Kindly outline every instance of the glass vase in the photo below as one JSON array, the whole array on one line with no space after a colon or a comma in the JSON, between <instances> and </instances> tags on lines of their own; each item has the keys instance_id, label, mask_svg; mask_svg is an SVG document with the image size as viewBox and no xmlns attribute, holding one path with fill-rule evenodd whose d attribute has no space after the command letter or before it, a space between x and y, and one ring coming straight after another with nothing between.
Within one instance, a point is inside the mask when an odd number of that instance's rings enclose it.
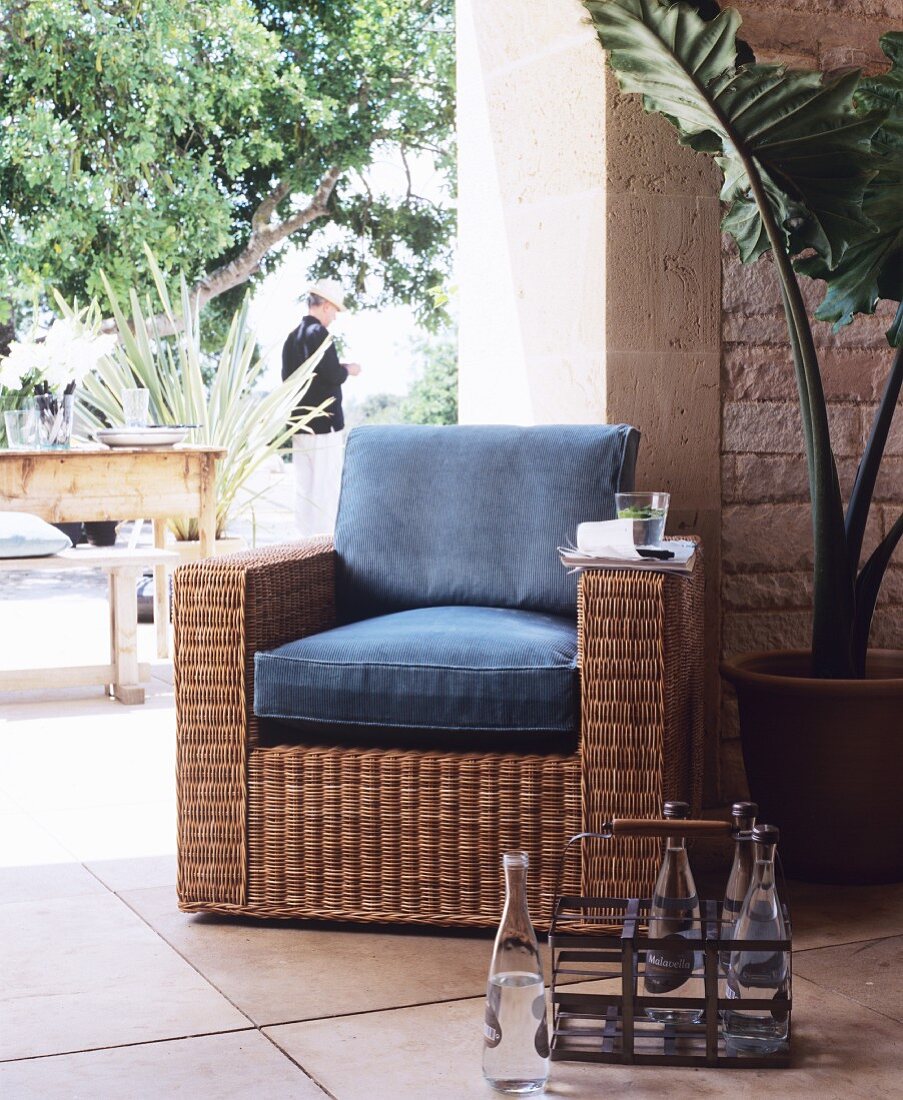
<instances>
[{"instance_id":1,"label":"glass vase","mask_svg":"<svg viewBox=\"0 0 903 1100\"><path fill-rule=\"evenodd\" d=\"M67 449L70 445L72 429L75 398L73 393L56 394L56 393L34 395L38 418L38 446L42 449Z\"/></svg>"}]
</instances>

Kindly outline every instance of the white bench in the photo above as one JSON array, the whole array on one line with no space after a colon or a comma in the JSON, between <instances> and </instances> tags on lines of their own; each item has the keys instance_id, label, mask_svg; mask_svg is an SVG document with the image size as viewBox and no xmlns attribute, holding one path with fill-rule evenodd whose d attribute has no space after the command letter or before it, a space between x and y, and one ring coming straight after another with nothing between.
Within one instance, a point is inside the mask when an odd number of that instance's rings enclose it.
<instances>
[{"instance_id":1,"label":"white bench","mask_svg":"<svg viewBox=\"0 0 903 1100\"><path fill-rule=\"evenodd\" d=\"M110 642L111 659L109 664L61 668L8 670L0 671L0 691L18 691L99 684L104 685L113 696L124 704L143 704L146 692L140 684L150 679L150 665L138 662L137 643L137 581L146 568L179 564L179 554L174 551L153 548L127 549L86 547L70 549L49 557L0 559L0 573L11 571L59 571L83 569L103 569L109 576Z\"/></svg>"}]
</instances>

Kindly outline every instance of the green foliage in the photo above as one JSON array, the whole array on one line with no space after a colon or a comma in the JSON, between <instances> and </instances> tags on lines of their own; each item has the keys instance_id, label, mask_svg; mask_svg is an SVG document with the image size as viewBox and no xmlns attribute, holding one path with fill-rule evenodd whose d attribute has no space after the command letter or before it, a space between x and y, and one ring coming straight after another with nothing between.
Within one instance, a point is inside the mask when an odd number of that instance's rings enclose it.
<instances>
[{"instance_id":1,"label":"green foliage","mask_svg":"<svg viewBox=\"0 0 903 1100\"><path fill-rule=\"evenodd\" d=\"M152 254L147 256L158 300L142 303L135 289L130 290L128 314L111 283L106 284L108 299L122 339L113 352L83 384L81 410L88 430L123 422L121 390L140 386L149 390L151 420L159 424L198 424L189 441L227 448L227 455L216 464L217 536L224 534L229 520L253 505L253 498L243 491L251 475L298 430L322 411L322 406L295 420L292 415L328 342L300 369L270 393L262 395L255 389L264 363L258 358L254 333L248 328L246 303L234 315L209 384L205 383L198 311L193 305L183 278L179 313L185 328L175 337L159 337L152 319L159 307L167 321L175 322L177 310L169 296L165 280ZM170 520L170 525L179 540L197 538L197 520Z\"/></svg>"},{"instance_id":2,"label":"green foliage","mask_svg":"<svg viewBox=\"0 0 903 1100\"><path fill-rule=\"evenodd\" d=\"M770 247L750 179L750 163L753 159L789 251L813 247L832 268L851 244L873 230L861 209L864 191L875 170L869 158L869 142L882 117L878 112L858 114L852 101L859 77L854 71L826 80L818 73L756 63L735 68L737 30L742 20L734 9L726 9L707 22L686 4L647 0L585 0L623 91L642 93L645 110L662 113L676 126L681 143L714 155L725 176L721 196L727 207L723 226L736 240L744 262L755 259Z\"/></svg>"},{"instance_id":3,"label":"green foliage","mask_svg":"<svg viewBox=\"0 0 903 1100\"><path fill-rule=\"evenodd\" d=\"M450 327L441 331L438 335L423 336L411 341L418 363L418 376L406 394L377 393L356 402L353 397L344 404L345 422L350 427L366 424L414 424L435 425L456 424L458 419L457 385L458 379L456 330Z\"/></svg>"},{"instance_id":4,"label":"green foliage","mask_svg":"<svg viewBox=\"0 0 903 1100\"><path fill-rule=\"evenodd\" d=\"M458 420L458 374L456 333L454 329L444 331L439 340L421 340L415 346L422 365L422 373L412 386L399 411L402 423L445 425L456 424Z\"/></svg>"},{"instance_id":5,"label":"green foliage","mask_svg":"<svg viewBox=\"0 0 903 1100\"><path fill-rule=\"evenodd\" d=\"M404 395L391 393L379 393L370 395L359 401L352 398L343 404L346 424L349 428L365 424L396 424L401 422L401 408L405 399Z\"/></svg>"},{"instance_id":6,"label":"green foliage","mask_svg":"<svg viewBox=\"0 0 903 1100\"><path fill-rule=\"evenodd\" d=\"M284 221L310 197L328 167L343 170L325 217L312 221L292 238L338 264L328 273L347 278L361 290L366 272L386 281L382 296L412 303L432 317L428 289L445 278L452 216L413 194L396 201L381 195L369 177L375 163L391 155L424 156L443 173L452 169L454 43L451 0L336 0L279 5L248 0L37 0L8 10L0 20L0 53L5 61L0 96L0 298L24 300L53 285L68 298L101 295L101 269L120 297L134 284L142 294L154 288L142 244L151 244L164 272L184 272L190 283L236 257L251 239L253 215L278 182L286 188L273 216ZM264 255L258 271L264 273L279 263L278 251Z\"/></svg>"},{"instance_id":7,"label":"green foliage","mask_svg":"<svg viewBox=\"0 0 903 1100\"><path fill-rule=\"evenodd\" d=\"M820 255L797 262L796 269L804 274L828 281L827 294L814 315L821 320L835 321L835 329L850 323L855 313L873 313L880 297L899 302L903 296L903 32L892 32L881 37L881 47L892 62L890 72L860 81L855 93L857 107L864 113L881 112L885 117L871 141L877 172L865 191L862 204L863 214L875 225L875 232L866 235L850 247L840 261L832 267ZM892 346L903 346L903 314L899 313L887 336Z\"/></svg>"},{"instance_id":8,"label":"green foliage","mask_svg":"<svg viewBox=\"0 0 903 1100\"><path fill-rule=\"evenodd\" d=\"M827 279L829 293L818 314L846 324L856 311L872 312L879 295L899 301L903 290L900 259L901 199L901 82L899 65L903 35L884 36L883 47L896 64L887 76L864 81L856 70L830 75L737 61L736 37L741 17L729 8L706 20L691 6L666 0L584 0L623 91L641 93L645 109L663 114L676 127L681 143L714 156L723 172L724 228L736 239L742 259L748 263L770 249L781 286L797 382L809 474L815 553L814 571L813 667L815 675L829 677L863 675L869 627L881 578L903 531L901 518L859 572L859 557L874 485L903 378L903 351L898 350L859 470L846 518L831 446L825 397L812 332L790 259L809 248L815 255L799 263L799 270ZM899 340L903 312L899 309L890 340Z\"/></svg>"}]
</instances>

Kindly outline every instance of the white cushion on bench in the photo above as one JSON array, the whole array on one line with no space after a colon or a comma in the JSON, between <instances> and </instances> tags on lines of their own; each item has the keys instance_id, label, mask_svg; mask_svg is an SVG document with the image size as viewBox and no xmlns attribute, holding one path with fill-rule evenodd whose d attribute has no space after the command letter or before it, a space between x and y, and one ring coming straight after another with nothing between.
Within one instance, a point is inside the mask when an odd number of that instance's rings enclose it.
<instances>
[{"instance_id":1,"label":"white cushion on bench","mask_svg":"<svg viewBox=\"0 0 903 1100\"><path fill-rule=\"evenodd\" d=\"M72 543L68 536L36 515L23 512L0 512L0 559L43 557L56 554L71 547Z\"/></svg>"}]
</instances>

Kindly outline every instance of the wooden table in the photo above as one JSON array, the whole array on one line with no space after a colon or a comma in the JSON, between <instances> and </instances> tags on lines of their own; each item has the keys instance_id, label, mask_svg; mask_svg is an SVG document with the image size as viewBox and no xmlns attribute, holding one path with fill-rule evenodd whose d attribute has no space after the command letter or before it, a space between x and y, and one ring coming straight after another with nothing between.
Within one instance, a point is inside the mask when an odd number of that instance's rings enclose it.
<instances>
[{"instance_id":1,"label":"wooden table","mask_svg":"<svg viewBox=\"0 0 903 1100\"><path fill-rule=\"evenodd\" d=\"M103 569L109 576L110 662L102 665L84 665L61 668L15 669L0 669L0 691L12 691L97 684L105 686L114 697L124 704L141 704L146 700L142 682L150 679L150 666L138 662L137 633L137 581L146 566L161 567L178 564L178 552L158 549L140 549L77 547L47 557L0 559L0 573L16 571L60 571L74 569ZM47 629L53 629L52 616L48 616Z\"/></svg>"},{"instance_id":2,"label":"wooden table","mask_svg":"<svg viewBox=\"0 0 903 1100\"><path fill-rule=\"evenodd\" d=\"M216 527L215 463L227 453L224 449L208 446L184 445L164 448L118 448L94 447L81 449L12 451L0 450L0 510L33 512L51 523L151 518L156 549L165 547L166 518L182 516L198 517L201 556L214 554ZM155 565L155 616L158 656L168 656L168 586L166 565Z\"/></svg>"}]
</instances>

